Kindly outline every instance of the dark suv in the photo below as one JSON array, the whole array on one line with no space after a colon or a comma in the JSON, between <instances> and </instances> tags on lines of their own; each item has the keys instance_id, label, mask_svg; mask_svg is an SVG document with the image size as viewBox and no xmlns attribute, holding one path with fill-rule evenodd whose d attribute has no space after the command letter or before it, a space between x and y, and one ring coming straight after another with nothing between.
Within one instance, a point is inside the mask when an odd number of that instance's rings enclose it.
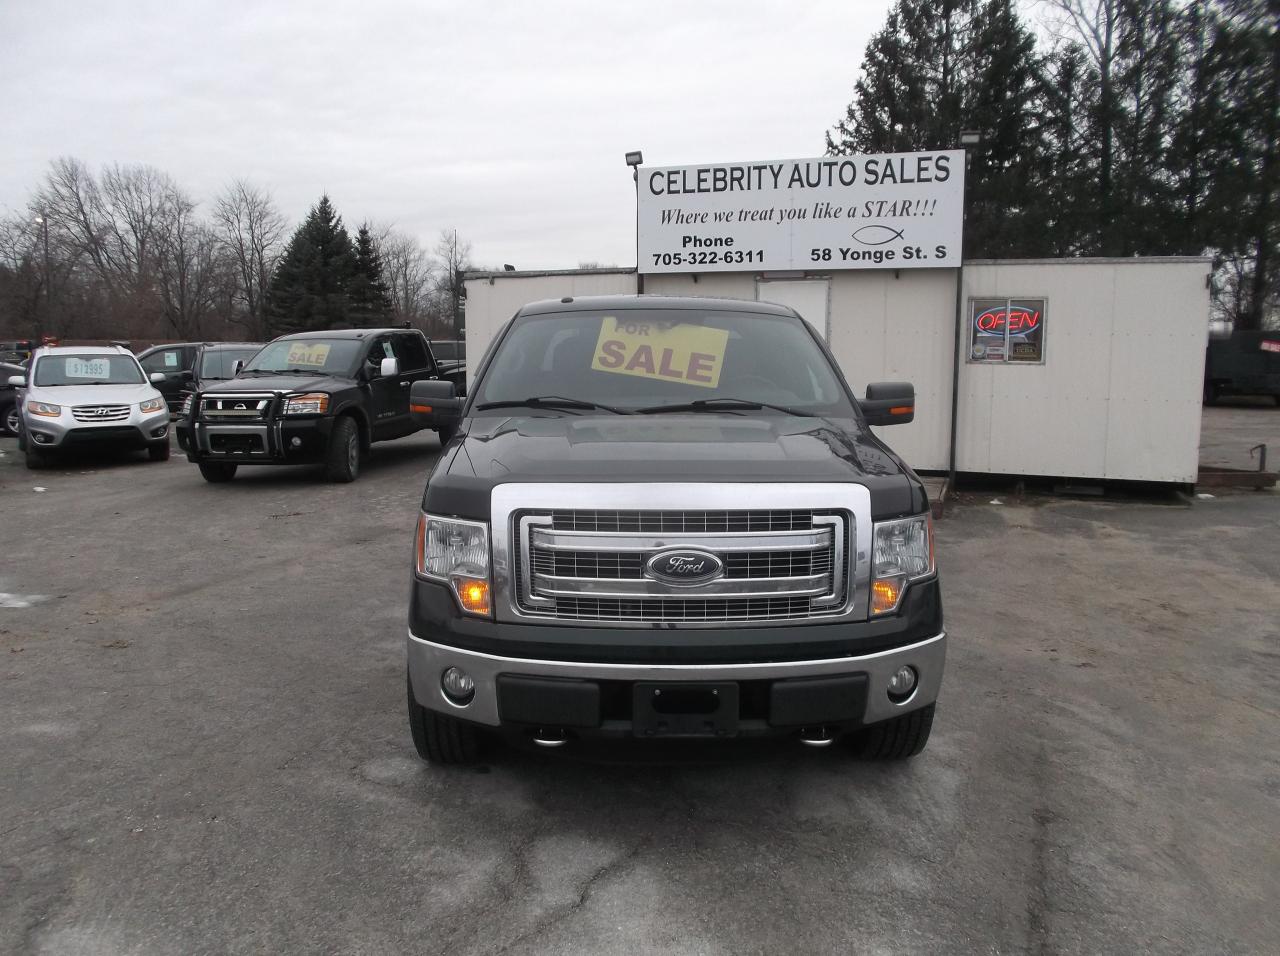
<instances>
[{"instance_id":1,"label":"dark suv","mask_svg":"<svg viewBox=\"0 0 1280 956\"><path fill-rule=\"evenodd\" d=\"M198 389L177 425L178 444L209 482L224 482L233 478L239 465L322 464L330 481L349 482L358 476L361 458L373 442L398 438L431 426L410 416L410 387L417 382L442 379L426 339L420 331L383 328L299 333L275 339L255 354L234 379ZM461 391L463 370L452 373L451 385ZM450 428L438 426L447 438Z\"/></svg>"},{"instance_id":2,"label":"dark suv","mask_svg":"<svg viewBox=\"0 0 1280 956\"><path fill-rule=\"evenodd\" d=\"M914 416L914 389L903 382L868 385L865 399L855 399L830 353L806 321L786 306L718 299L630 296L540 302L523 307L495 338L464 404L445 382L418 381L411 389L415 414L434 427L459 427L429 476L419 514L408 626L408 711L413 740L423 758L446 763L473 759L484 731L503 731L553 748L586 737L654 739L792 736L817 747L844 736L865 756L895 760L919 753L929 736L943 673L946 643L927 495L918 477L868 426L908 423Z\"/></svg>"}]
</instances>

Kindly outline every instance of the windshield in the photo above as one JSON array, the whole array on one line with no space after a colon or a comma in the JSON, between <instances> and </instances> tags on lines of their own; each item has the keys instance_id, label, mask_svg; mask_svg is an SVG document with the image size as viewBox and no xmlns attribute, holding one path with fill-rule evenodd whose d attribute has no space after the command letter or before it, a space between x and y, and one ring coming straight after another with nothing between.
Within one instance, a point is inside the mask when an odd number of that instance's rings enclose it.
<instances>
[{"instance_id":1,"label":"windshield","mask_svg":"<svg viewBox=\"0 0 1280 956\"><path fill-rule=\"evenodd\" d=\"M44 387L97 384L140 384L145 381L142 371L136 359L132 355L91 353L83 354L61 353L39 357L34 370L34 385Z\"/></svg>"},{"instance_id":2,"label":"windshield","mask_svg":"<svg viewBox=\"0 0 1280 956\"><path fill-rule=\"evenodd\" d=\"M631 410L731 399L778 405L811 415L853 417L852 407L828 360L800 318L759 313L683 310L575 312L520 317L501 343L475 397L473 407L550 395ZM735 411L729 404L717 410Z\"/></svg>"},{"instance_id":3,"label":"windshield","mask_svg":"<svg viewBox=\"0 0 1280 956\"><path fill-rule=\"evenodd\" d=\"M199 372L200 377L205 380L222 379L229 379L234 377L234 369L236 361L248 362L259 350L259 346L253 346L240 349L229 349L207 350L202 355Z\"/></svg>"},{"instance_id":4,"label":"windshield","mask_svg":"<svg viewBox=\"0 0 1280 956\"><path fill-rule=\"evenodd\" d=\"M268 344L246 363L242 373L261 372L301 372L332 375L345 375L350 374L363 340L339 338L332 339L308 338L306 339L281 340Z\"/></svg>"}]
</instances>

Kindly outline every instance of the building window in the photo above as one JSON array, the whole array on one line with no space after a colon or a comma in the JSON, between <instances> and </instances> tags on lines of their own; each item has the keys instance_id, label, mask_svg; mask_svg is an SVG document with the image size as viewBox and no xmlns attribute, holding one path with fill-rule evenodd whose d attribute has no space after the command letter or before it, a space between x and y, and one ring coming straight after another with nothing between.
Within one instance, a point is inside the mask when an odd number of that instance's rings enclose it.
<instances>
[{"instance_id":1,"label":"building window","mask_svg":"<svg viewBox=\"0 0 1280 956\"><path fill-rule=\"evenodd\" d=\"M968 362L984 364L1043 364L1045 359L1046 299L1017 297L1013 298L974 298L969 300L970 312L970 343Z\"/></svg>"}]
</instances>

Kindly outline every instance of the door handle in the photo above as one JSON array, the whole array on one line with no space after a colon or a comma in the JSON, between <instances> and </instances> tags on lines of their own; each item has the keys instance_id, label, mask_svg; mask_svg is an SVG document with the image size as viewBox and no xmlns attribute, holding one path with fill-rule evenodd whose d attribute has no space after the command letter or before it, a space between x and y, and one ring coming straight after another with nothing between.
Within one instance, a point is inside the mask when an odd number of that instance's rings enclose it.
<instances>
[{"instance_id":1,"label":"door handle","mask_svg":"<svg viewBox=\"0 0 1280 956\"><path fill-rule=\"evenodd\" d=\"M404 381L400 383L400 387L405 388L410 387L412 383L408 381Z\"/></svg>"}]
</instances>

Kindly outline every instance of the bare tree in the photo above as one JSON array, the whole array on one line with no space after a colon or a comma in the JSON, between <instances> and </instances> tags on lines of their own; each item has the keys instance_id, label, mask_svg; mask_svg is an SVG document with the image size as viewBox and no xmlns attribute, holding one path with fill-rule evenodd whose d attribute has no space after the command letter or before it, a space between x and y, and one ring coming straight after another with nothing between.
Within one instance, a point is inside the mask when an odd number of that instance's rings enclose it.
<instances>
[{"instance_id":1,"label":"bare tree","mask_svg":"<svg viewBox=\"0 0 1280 956\"><path fill-rule=\"evenodd\" d=\"M0 219L0 338L38 336L44 331L48 321L46 284L48 280L38 246L42 237L32 217L13 216Z\"/></svg>"},{"instance_id":2,"label":"bare tree","mask_svg":"<svg viewBox=\"0 0 1280 956\"><path fill-rule=\"evenodd\" d=\"M438 267L435 292L437 314L447 322L454 338L463 338L463 275L471 266L471 242L459 239L456 229L446 229L441 231L435 250Z\"/></svg>"},{"instance_id":3,"label":"bare tree","mask_svg":"<svg viewBox=\"0 0 1280 956\"><path fill-rule=\"evenodd\" d=\"M379 227L374 230L374 238L383 266L385 279L391 294L394 320L398 323L409 322L412 326L426 330L431 309L431 293L436 284L434 263L415 237L388 227Z\"/></svg>"},{"instance_id":4,"label":"bare tree","mask_svg":"<svg viewBox=\"0 0 1280 956\"><path fill-rule=\"evenodd\" d=\"M213 209L213 219L218 237L230 257L236 276L235 296L242 314L230 320L244 327L246 336L258 340L266 335L265 308L267 290L282 251L287 222L276 206L270 193L242 179L232 182L216 200Z\"/></svg>"},{"instance_id":5,"label":"bare tree","mask_svg":"<svg viewBox=\"0 0 1280 956\"><path fill-rule=\"evenodd\" d=\"M209 333L206 329L219 303L230 276L229 262L223 245L211 228L195 219L196 203L176 189L172 195L160 235L157 258L156 289L160 299L163 317L170 328L179 338L202 340Z\"/></svg>"}]
</instances>

